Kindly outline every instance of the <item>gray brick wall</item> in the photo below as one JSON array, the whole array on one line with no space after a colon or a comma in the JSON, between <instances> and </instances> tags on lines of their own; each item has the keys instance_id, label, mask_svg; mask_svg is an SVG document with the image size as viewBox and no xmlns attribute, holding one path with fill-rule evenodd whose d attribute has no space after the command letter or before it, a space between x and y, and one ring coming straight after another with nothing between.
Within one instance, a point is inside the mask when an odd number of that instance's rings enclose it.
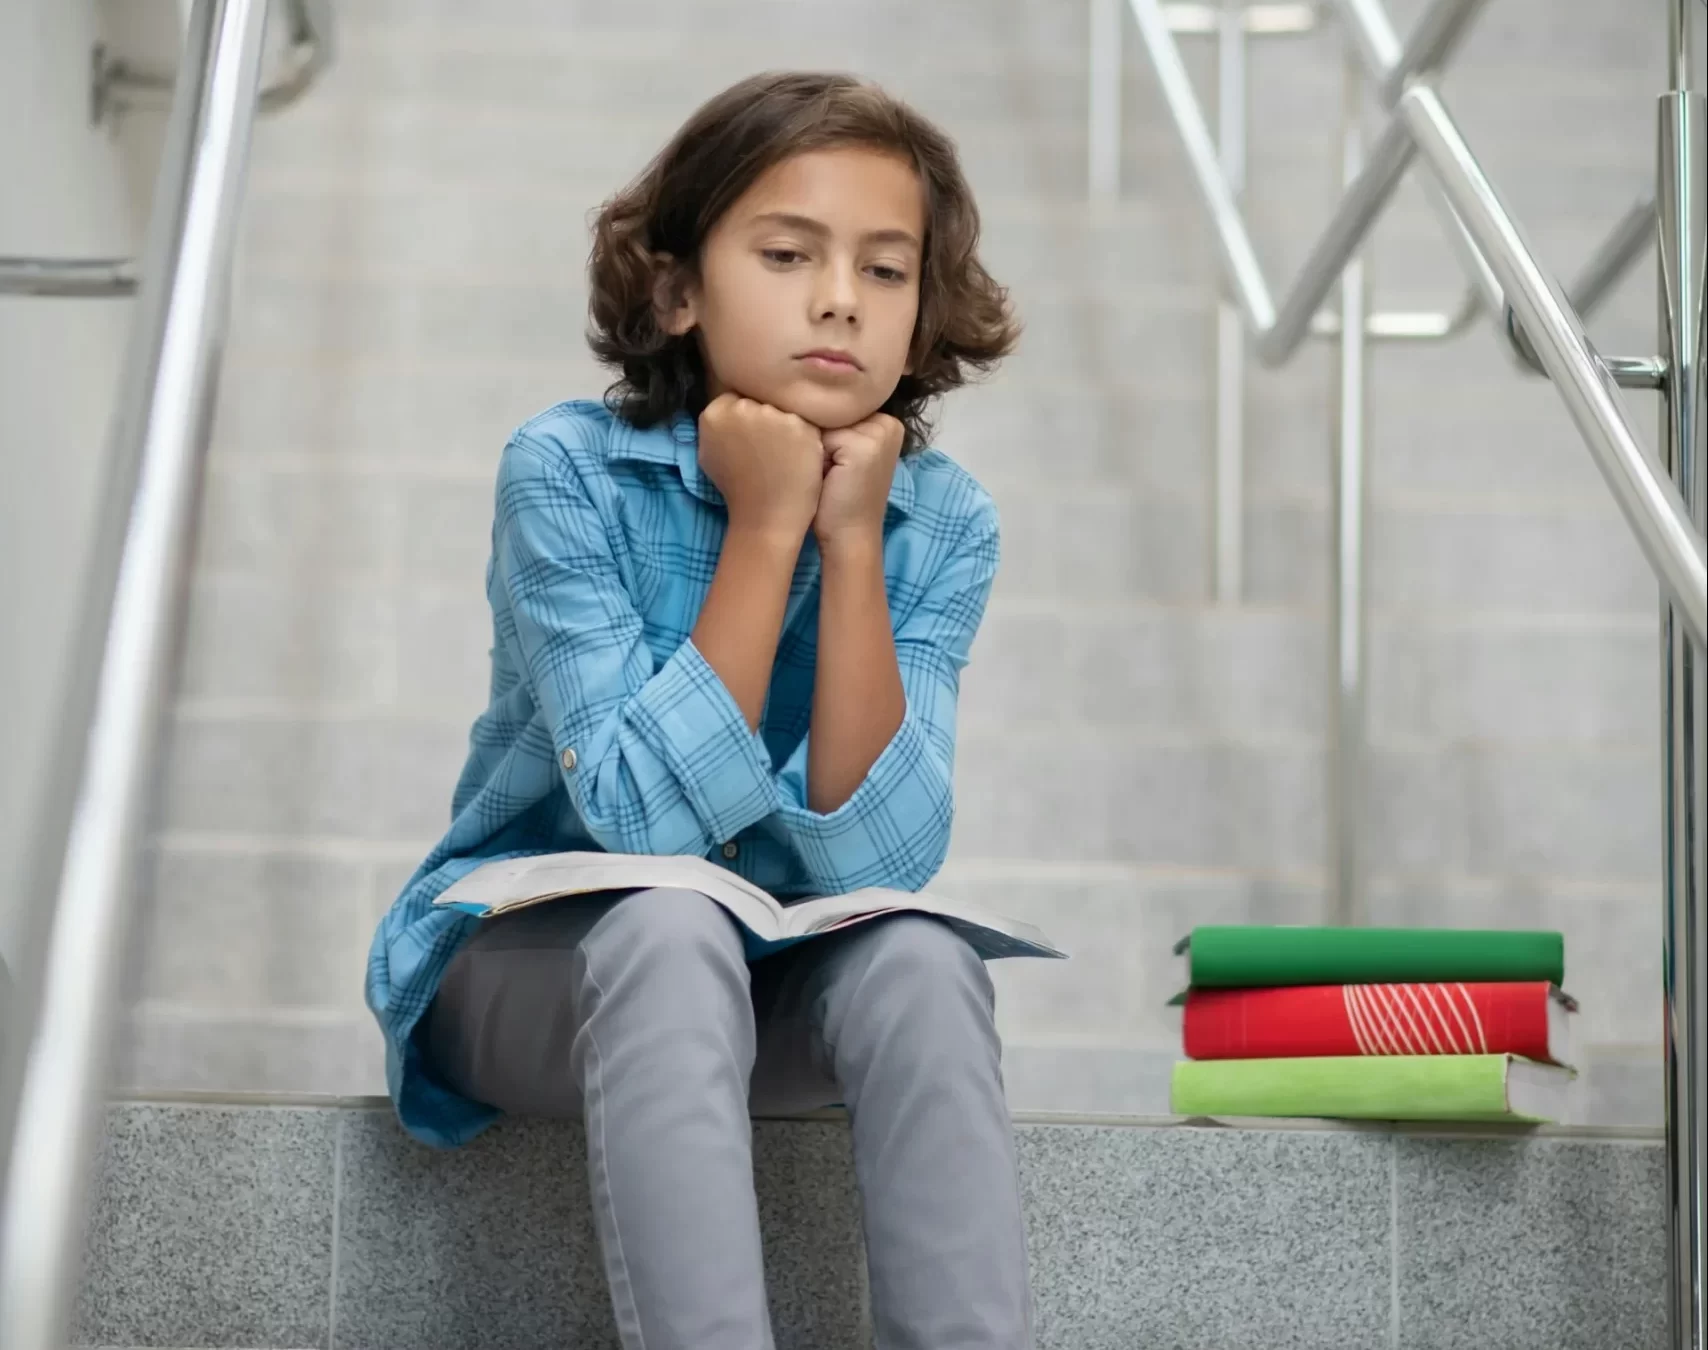
<instances>
[{"instance_id":1,"label":"gray brick wall","mask_svg":"<svg viewBox=\"0 0 1708 1350\"><path fill-rule=\"evenodd\" d=\"M959 138L987 216L988 256L1029 322L1025 347L991 383L950 401L940 440L991 486L1005 515L1006 565L964 689L959 826L943 886L1044 923L1080 954L1069 967L1008 966L1000 976L1014 1096L1024 1107L1154 1111L1178 1032L1163 1006L1177 978L1167 946L1193 922L1311 920L1322 914L1330 353L1250 376L1246 603L1222 609L1209 598L1213 255L1177 148L1133 39L1128 39L1123 202L1098 214L1083 205L1085 6L1076 0L530 2L461 6L417 0L345 0L339 66L311 100L260 129L197 585L186 688L177 708L149 968L136 1009L128 1074L141 1085L360 1091L379 1085L377 1042L358 1001L370 925L439 830L487 672L483 579L494 463L510 426L550 402L603 387L583 347L585 218L703 96L757 67L836 66L871 74L941 118ZM1658 997L1656 589L1551 390L1516 373L1482 331L1447 349L1378 351L1371 372L1373 676L1367 822L1373 920L1562 926L1594 1074L1580 1110L1597 1120L1653 1119ZM1451 102L1545 260L1567 275L1648 179L1663 45L1657 4L1497 0L1446 85ZM1335 197L1341 48L1334 30L1253 50L1250 212L1276 289L1289 281ZM1408 188L1372 248L1378 306L1448 304L1462 284L1432 214ZM1636 276L1593 327L1611 349L1653 346L1652 278Z\"/></svg>"}]
</instances>

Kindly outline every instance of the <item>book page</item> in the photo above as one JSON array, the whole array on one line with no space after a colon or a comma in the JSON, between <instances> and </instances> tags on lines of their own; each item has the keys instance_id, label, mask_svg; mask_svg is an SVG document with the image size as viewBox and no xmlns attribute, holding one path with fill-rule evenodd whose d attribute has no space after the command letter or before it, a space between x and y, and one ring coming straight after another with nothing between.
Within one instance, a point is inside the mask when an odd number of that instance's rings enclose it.
<instances>
[{"instance_id":1,"label":"book page","mask_svg":"<svg viewBox=\"0 0 1708 1350\"><path fill-rule=\"evenodd\" d=\"M501 860L485 864L449 887L435 902L439 905L461 905L496 914L563 897L619 890L677 888L698 891L721 904L743 925L768 940L785 935L782 907L766 892L732 872L701 858L583 852L567 852Z\"/></svg>"},{"instance_id":2,"label":"book page","mask_svg":"<svg viewBox=\"0 0 1708 1350\"><path fill-rule=\"evenodd\" d=\"M704 858L565 852L490 861L446 889L434 903L489 916L559 899L608 891L665 888L696 890L720 904L764 946L802 939L892 912L912 911L936 915L951 923L981 954L992 957L1028 955L1065 956L1034 926L935 895L877 888L783 904L744 878Z\"/></svg>"},{"instance_id":3,"label":"book page","mask_svg":"<svg viewBox=\"0 0 1708 1350\"><path fill-rule=\"evenodd\" d=\"M906 892L883 888L865 888L844 895L813 900L791 908L787 916L792 929L804 933L819 933L858 916L873 916L885 912L908 911L935 915L950 921L959 931L974 929L1017 941L1020 946L1038 948L1040 954L1064 955L1035 926L998 914L968 902L957 901L926 892ZM973 941L975 946L1012 950L1012 944Z\"/></svg>"}]
</instances>

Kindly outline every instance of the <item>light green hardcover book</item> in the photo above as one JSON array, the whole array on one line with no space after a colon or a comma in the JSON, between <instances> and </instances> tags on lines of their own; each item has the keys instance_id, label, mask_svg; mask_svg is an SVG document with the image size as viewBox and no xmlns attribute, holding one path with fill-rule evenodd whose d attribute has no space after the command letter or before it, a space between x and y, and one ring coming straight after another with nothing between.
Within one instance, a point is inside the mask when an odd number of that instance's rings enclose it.
<instances>
[{"instance_id":1,"label":"light green hardcover book","mask_svg":"<svg viewBox=\"0 0 1708 1350\"><path fill-rule=\"evenodd\" d=\"M1462 1055L1454 1056L1384 1056L1204 1061L1183 1061L1174 1066L1171 1095L1172 1111L1181 1116L1301 1117L1425 1121L1557 1121L1564 1113L1572 1070L1504 1055Z\"/></svg>"}]
</instances>

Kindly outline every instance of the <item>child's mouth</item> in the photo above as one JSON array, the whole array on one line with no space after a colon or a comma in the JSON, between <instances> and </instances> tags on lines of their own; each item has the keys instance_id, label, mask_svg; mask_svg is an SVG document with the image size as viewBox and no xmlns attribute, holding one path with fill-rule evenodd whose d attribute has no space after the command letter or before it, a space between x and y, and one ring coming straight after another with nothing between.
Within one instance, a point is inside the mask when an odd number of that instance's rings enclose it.
<instances>
[{"instance_id":1,"label":"child's mouth","mask_svg":"<svg viewBox=\"0 0 1708 1350\"><path fill-rule=\"evenodd\" d=\"M830 373L846 374L857 372L862 368L852 355L845 352L826 349L805 352L798 358L812 368Z\"/></svg>"}]
</instances>

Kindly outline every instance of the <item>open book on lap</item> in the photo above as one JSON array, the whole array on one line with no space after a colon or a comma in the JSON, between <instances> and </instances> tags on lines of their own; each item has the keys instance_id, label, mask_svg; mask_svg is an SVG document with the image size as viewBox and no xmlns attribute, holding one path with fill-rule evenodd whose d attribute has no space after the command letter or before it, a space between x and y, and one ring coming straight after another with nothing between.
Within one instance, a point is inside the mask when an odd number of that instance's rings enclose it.
<instances>
[{"instance_id":1,"label":"open book on lap","mask_svg":"<svg viewBox=\"0 0 1708 1350\"><path fill-rule=\"evenodd\" d=\"M954 927L984 959L1021 956L1066 957L1038 928L970 904L924 893L870 887L843 895L784 902L732 872L702 858L582 852L567 852L498 860L484 864L445 890L434 903L486 918L548 902L608 891L677 888L699 892L722 906L742 928L748 959L757 959L814 937L893 913L912 912L934 916Z\"/></svg>"}]
</instances>

